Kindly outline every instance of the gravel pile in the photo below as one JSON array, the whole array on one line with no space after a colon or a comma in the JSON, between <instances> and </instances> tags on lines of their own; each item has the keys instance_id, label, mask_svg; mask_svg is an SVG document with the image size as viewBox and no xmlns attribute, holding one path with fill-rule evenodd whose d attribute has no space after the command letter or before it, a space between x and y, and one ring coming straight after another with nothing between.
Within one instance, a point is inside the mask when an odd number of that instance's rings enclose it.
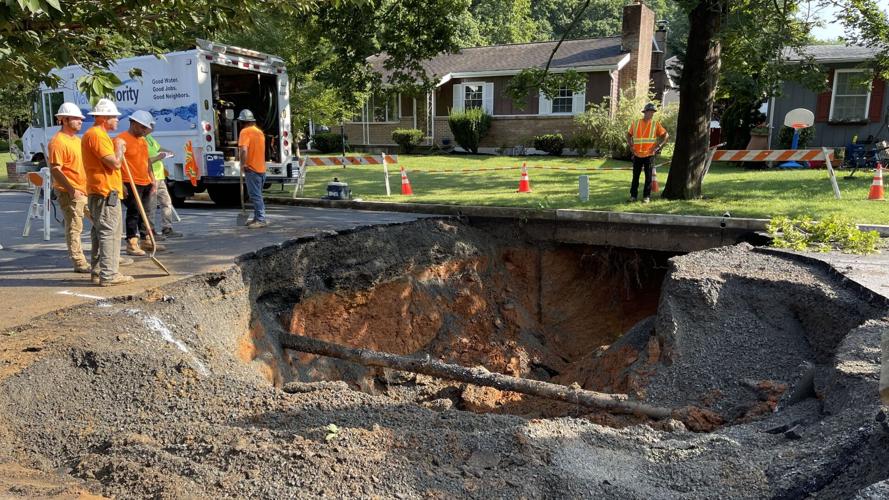
<instances>
[{"instance_id":1,"label":"gravel pile","mask_svg":"<svg viewBox=\"0 0 889 500\"><path fill-rule=\"evenodd\" d=\"M481 238L476 230L458 223L422 222L293 242L249 257L226 273L195 277L146 294L55 312L3 335L0 356L0 460L80 484L85 491L117 498L466 497L641 498L852 498L872 498L886 487L875 483L889 479L889 463L884 458L889 439L878 421L879 338L889 327L885 304L864 304L831 277L797 262L758 254L745 247L702 252L675 259L664 286L654 334L663 346L663 358L646 389L646 400L679 405L693 403L727 414L759 397L746 382L768 380L801 389L793 401L778 399L777 410L706 433L692 433L678 421L611 429L582 418L525 419L514 416L470 413L442 405L432 408L352 390L340 384L291 384L278 388L269 381L269 366L287 383L289 370L273 347L247 364L237 354L246 332L263 330L257 303L295 303L309 286L335 288L339 282L368 287L393 279L412 267L478 251L461 243L463 236ZM0 494L27 497L59 493L32 483L21 483ZM498 234L490 247L505 243Z\"/></svg>"}]
</instances>

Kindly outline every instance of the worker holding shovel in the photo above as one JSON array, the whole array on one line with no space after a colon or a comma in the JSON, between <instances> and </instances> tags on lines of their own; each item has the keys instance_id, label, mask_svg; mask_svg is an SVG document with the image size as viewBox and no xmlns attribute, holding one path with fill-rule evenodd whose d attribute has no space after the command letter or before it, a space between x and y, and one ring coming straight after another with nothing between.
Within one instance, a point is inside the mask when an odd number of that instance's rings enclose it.
<instances>
[{"instance_id":1,"label":"worker holding shovel","mask_svg":"<svg viewBox=\"0 0 889 500\"><path fill-rule=\"evenodd\" d=\"M92 218L91 241L92 245L91 252L92 279L94 283L103 286L112 286L133 282L133 277L119 274L120 254L120 242L122 225L121 208L121 197L123 190L121 168L125 147L121 141L115 146L108 133L117 129L120 114L114 102L108 99L101 99L89 114L95 117L95 125L84 134L81 143L81 151L86 179L86 189L88 197L88 207Z\"/></svg>"},{"instance_id":2,"label":"worker holding shovel","mask_svg":"<svg viewBox=\"0 0 889 500\"><path fill-rule=\"evenodd\" d=\"M146 255L146 250L164 251L163 247L159 245L154 249L155 242L147 236L148 231L152 231L152 227L145 227L140 215L135 198L138 196L143 206L149 206L150 199L156 188L156 181L149 163L149 157L148 146L144 138L149 132L153 121L151 114L146 111L138 110L130 116L130 125L128 130L118 135L117 140L125 143L125 158L131 170L124 169L122 173L122 180L128 184L131 179L136 188L135 193L128 185L125 189L126 195L123 202L126 207L125 223L127 246L126 251L129 255L140 256Z\"/></svg>"}]
</instances>

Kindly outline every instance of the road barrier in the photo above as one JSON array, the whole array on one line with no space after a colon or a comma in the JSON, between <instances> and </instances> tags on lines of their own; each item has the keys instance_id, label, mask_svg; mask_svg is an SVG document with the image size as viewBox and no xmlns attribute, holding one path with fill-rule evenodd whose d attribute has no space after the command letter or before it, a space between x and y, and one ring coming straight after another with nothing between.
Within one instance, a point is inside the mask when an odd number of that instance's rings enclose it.
<instances>
[{"instance_id":1,"label":"road barrier","mask_svg":"<svg viewBox=\"0 0 889 500\"><path fill-rule=\"evenodd\" d=\"M308 156L300 158L299 165L299 178L296 187L293 192L293 198L303 194L305 180L308 166L340 166L383 165L386 193L387 196L391 196L391 191L389 181L388 165L397 165L397 155L382 154L378 155L343 156L317 157Z\"/></svg>"},{"instance_id":2,"label":"road barrier","mask_svg":"<svg viewBox=\"0 0 889 500\"><path fill-rule=\"evenodd\" d=\"M705 176L713 161L735 162L746 161L764 162L769 161L816 161L823 160L827 168L834 194L836 199L842 199L834 170L832 166L833 155L828 148L791 150L716 150L721 144L710 148L705 170Z\"/></svg>"}]
</instances>

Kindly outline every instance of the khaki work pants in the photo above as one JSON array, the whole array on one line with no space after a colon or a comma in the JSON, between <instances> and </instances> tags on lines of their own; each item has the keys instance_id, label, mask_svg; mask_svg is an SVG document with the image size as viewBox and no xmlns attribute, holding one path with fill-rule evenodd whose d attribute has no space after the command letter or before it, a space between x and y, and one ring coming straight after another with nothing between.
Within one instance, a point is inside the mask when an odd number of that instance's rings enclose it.
<instances>
[{"instance_id":1,"label":"khaki work pants","mask_svg":"<svg viewBox=\"0 0 889 500\"><path fill-rule=\"evenodd\" d=\"M158 180L156 192L151 196L151 200L147 208L147 215L155 228L160 227L162 231L172 228L173 219L172 212L172 201L165 180ZM162 217L160 226L156 225L155 206Z\"/></svg>"},{"instance_id":2,"label":"khaki work pants","mask_svg":"<svg viewBox=\"0 0 889 500\"><path fill-rule=\"evenodd\" d=\"M106 197L99 195L89 195L88 206L92 217L91 240L92 245L91 252L91 264L93 274L97 274L103 281L111 280L118 274L121 242L123 226L122 213L122 200L117 200L116 206L110 206Z\"/></svg>"},{"instance_id":3,"label":"khaki work pants","mask_svg":"<svg viewBox=\"0 0 889 500\"><path fill-rule=\"evenodd\" d=\"M57 194L60 207L63 214L66 241L69 257L75 267L82 267L88 264L82 249L81 238L83 227L83 222L85 217L89 218L89 210L87 207L87 197L76 199L66 191L57 190Z\"/></svg>"}]
</instances>

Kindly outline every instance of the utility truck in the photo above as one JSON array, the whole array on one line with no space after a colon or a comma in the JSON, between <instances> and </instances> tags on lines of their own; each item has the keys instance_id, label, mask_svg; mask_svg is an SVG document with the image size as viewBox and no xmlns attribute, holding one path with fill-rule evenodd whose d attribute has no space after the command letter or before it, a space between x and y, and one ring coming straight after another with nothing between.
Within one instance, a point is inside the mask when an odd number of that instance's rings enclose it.
<instances>
[{"instance_id":1,"label":"utility truck","mask_svg":"<svg viewBox=\"0 0 889 500\"><path fill-rule=\"evenodd\" d=\"M293 155L288 78L283 60L278 57L247 49L197 39L195 49L166 54L161 57L150 55L116 60L108 69L122 80L113 95L121 115L117 133L128 130L130 114L139 109L151 113L156 123L153 135L163 147L173 152L174 156L163 160L169 176L169 190L175 204L180 206L187 197L206 190L216 204L230 205L239 203L239 185L240 167L237 143L240 127L236 119L241 110L250 108L266 137L267 183L296 183L300 172L298 161ZM93 125L89 101L77 88L77 80L87 72L79 65L53 70L60 82L55 89L42 86L34 105L33 122L22 138L24 161L43 162L46 145L59 128L54 119L55 112L63 102L75 102L86 117L82 133ZM141 70L141 77L132 79L129 75L134 68ZM187 168L192 157L197 168Z\"/></svg>"}]
</instances>

